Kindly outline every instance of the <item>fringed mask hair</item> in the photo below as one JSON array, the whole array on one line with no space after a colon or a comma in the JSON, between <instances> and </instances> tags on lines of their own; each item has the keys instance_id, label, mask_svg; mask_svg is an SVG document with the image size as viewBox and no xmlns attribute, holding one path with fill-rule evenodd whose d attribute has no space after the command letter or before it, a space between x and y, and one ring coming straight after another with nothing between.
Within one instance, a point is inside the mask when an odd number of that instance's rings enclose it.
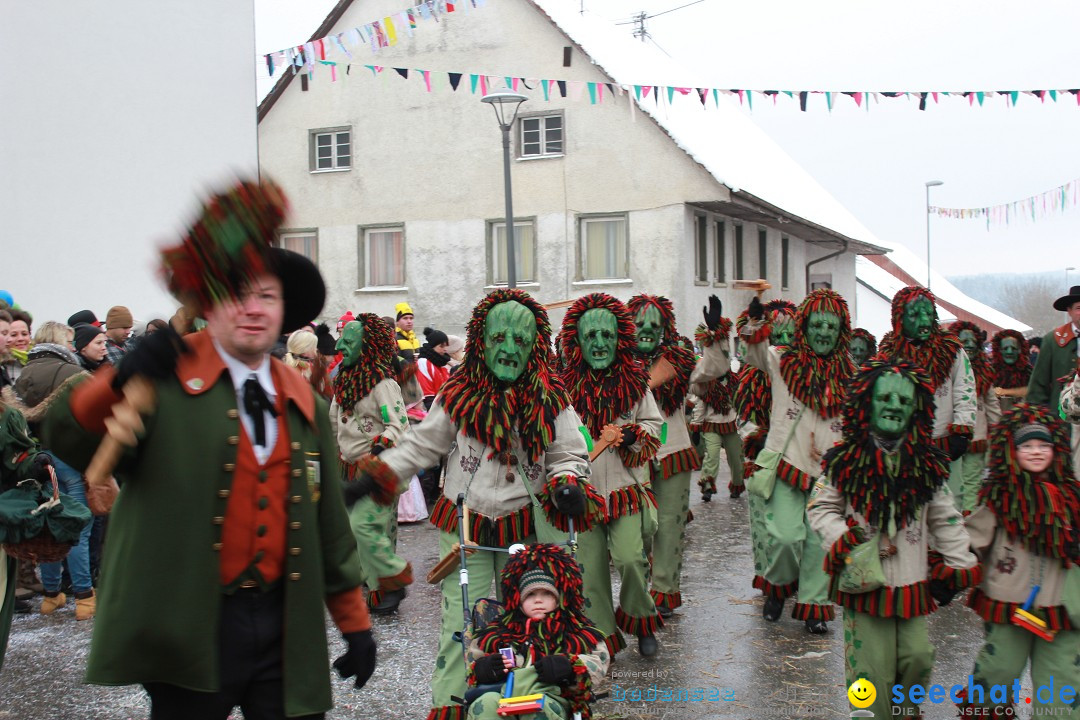
<instances>
[{"instance_id":1,"label":"fringed mask hair","mask_svg":"<svg viewBox=\"0 0 1080 720\"><path fill-rule=\"evenodd\" d=\"M673 379L653 389L654 397L665 415L670 417L682 409L689 387L689 379L696 362L694 353L681 345L672 302L665 297L646 294L637 294L626 304L634 320L637 337L637 349L651 364L660 354L675 368L676 373Z\"/></svg>"},{"instance_id":2,"label":"fringed mask hair","mask_svg":"<svg viewBox=\"0 0 1080 720\"><path fill-rule=\"evenodd\" d=\"M1069 545L1076 542L1080 521L1080 489L1073 472L1068 427L1046 407L1021 403L1013 407L991 430L987 476L979 492L979 501L989 507L1011 539L1021 542L1028 550L1041 556L1067 559ZM1044 472L1034 474L1021 468L1017 456L1017 440L1033 426L1041 437L1049 437L1053 454L1049 466Z\"/></svg>"},{"instance_id":3,"label":"fringed mask hair","mask_svg":"<svg viewBox=\"0 0 1080 720\"><path fill-rule=\"evenodd\" d=\"M906 361L923 367L928 373L935 391L949 376L957 356L962 347L958 339L942 330L939 325L935 297L928 289L916 286L908 286L898 291L893 298L891 307L892 331L883 338L879 348L879 356Z\"/></svg>"},{"instance_id":4,"label":"fringed mask hair","mask_svg":"<svg viewBox=\"0 0 1080 720\"><path fill-rule=\"evenodd\" d=\"M657 334L650 336L655 338L657 348L662 345L675 344L679 341L674 310L672 302L667 297L647 294L639 294L632 297L626 305L637 328L638 340L640 345L643 323L647 323L649 332L655 330ZM649 312L652 308L656 312Z\"/></svg>"},{"instance_id":5,"label":"fringed mask hair","mask_svg":"<svg viewBox=\"0 0 1080 720\"><path fill-rule=\"evenodd\" d=\"M992 365L995 372L994 385L998 387L1006 388L1027 387L1032 369L1030 361L1030 345L1023 335L1016 330L1006 329L995 334L991 342L992 350Z\"/></svg>"},{"instance_id":6,"label":"fringed mask hair","mask_svg":"<svg viewBox=\"0 0 1080 720\"><path fill-rule=\"evenodd\" d=\"M851 353L857 365L861 365L866 362L869 358L873 357L877 350L877 342L875 337L868 331L862 328L855 328L852 332L852 336L850 344Z\"/></svg>"},{"instance_id":7,"label":"fringed mask hair","mask_svg":"<svg viewBox=\"0 0 1080 720\"><path fill-rule=\"evenodd\" d=\"M356 355L355 362L342 366L334 382L334 398L345 414L351 414L356 404L370 393L379 382L386 378L394 378L397 347L394 331L377 315L372 313L360 313L353 321L346 324L337 345L346 355Z\"/></svg>"},{"instance_id":8,"label":"fringed mask hair","mask_svg":"<svg viewBox=\"0 0 1080 720\"><path fill-rule=\"evenodd\" d=\"M983 348L986 338L986 332L970 321L961 321L957 320L948 326L948 331L956 337L966 351L975 378L977 395L981 398L991 391L993 383L994 370Z\"/></svg>"},{"instance_id":9,"label":"fringed mask hair","mask_svg":"<svg viewBox=\"0 0 1080 720\"><path fill-rule=\"evenodd\" d=\"M780 370L790 393L825 419L839 414L843 405L845 385L855 368L848 351L851 334L850 315L846 301L835 291L828 289L818 289L809 294L800 305L796 318L796 330L794 342L781 355Z\"/></svg>"}]
</instances>

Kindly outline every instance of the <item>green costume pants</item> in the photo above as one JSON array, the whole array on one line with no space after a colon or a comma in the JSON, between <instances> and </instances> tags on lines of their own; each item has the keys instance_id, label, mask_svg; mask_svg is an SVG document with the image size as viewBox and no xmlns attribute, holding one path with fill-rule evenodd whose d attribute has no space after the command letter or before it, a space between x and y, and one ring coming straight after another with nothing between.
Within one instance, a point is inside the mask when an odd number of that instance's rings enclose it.
<instances>
[{"instance_id":1,"label":"green costume pants","mask_svg":"<svg viewBox=\"0 0 1080 720\"><path fill-rule=\"evenodd\" d=\"M376 504L369 495L356 502L349 511L350 526L356 540L363 573L363 581L369 592L368 599L370 605L378 604L379 591L398 589L402 583L391 580L403 572L408 564L406 560L396 554L396 547L398 527L397 518L397 499L389 507Z\"/></svg>"},{"instance_id":2,"label":"green costume pants","mask_svg":"<svg viewBox=\"0 0 1080 720\"><path fill-rule=\"evenodd\" d=\"M1051 643L1022 628L1011 624L985 623L986 636L983 646L977 656L973 672L974 684L982 685L984 696L967 698L973 705L984 707L1013 704L1013 681L1021 677L1030 658L1033 689L1032 706L1042 709L1055 708L1070 708L1080 712L1080 697L1074 696L1069 704L1060 702L1060 691L1063 686L1069 686L1080 691L1080 630L1059 631ZM1004 685L1008 687L1007 702L997 704L990 699L992 685ZM1047 687L1039 698L1039 689L1042 685ZM1026 693L1021 695L1020 704L1024 704Z\"/></svg>"},{"instance_id":3,"label":"green costume pants","mask_svg":"<svg viewBox=\"0 0 1080 720\"><path fill-rule=\"evenodd\" d=\"M961 459L961 492L953 499L960 504L959 509L966 512L974 511L977 504L977 498L978 492L982 485L984 471L986 466L987 452L978 453L967 453Z\"/></svg>"},{"instance_id":4,"label":"green costume pants","mask_svg":"<svg viewBox=\"0 0 1080 720\"><path fill-rule=\"evenodd\" d=\"M442 608L438 655L432 678L433 707L442 708L453 705L460 709L460 705L452 704L451 695L463 697L466 687L466 669L462 644L454 639L454 633L462 631L464 625L460 577L459 572L453 572L441 582ZM498 579L510 556L506 553L498 552L478 551L467 557L468 581L468 592L470 606L481 598L492 596L492 584L498 590ZM450 552L458 538L456 534L440 532L439 553L440 559ZM535 538L531 536L521 541L526 544L536 542Z\"/></svg>"},{"instance_id":5,"label":"green costume pants","mask_svg":"<svg viewBox=\"0 0 1080 720\"><path fill-rule=\"evenodd\" d=\"M726 433L722 435L716 432L702 433L702 443L704 447L704 453L701 471L698 483L702 491L716 492L715 479L719 470L721 448L726 456L728 466L730 473L730 487L743 487L743 467L742 440L737 433Z\"/></svg>"},{"instance_id":6,"label":"green costume pants","mask_svg":"<svg viewBox=\"0 0 1080 720\"><path fill-rule=\"evenodd\" d=\"M953 501L958 510L963 510L963 492L965 483L964 462L964 457L950 463L950 469L947 483L949 490L953 496Z\"/></svg>"},{"instance_id":7,"label":"green costume pants","mask_svg":"<svg viewBox=\"0 0 1080 720\"><path fill-rule=\"evenodd\" d=\"M654 602L648 591L649 565L643 547L642 514L637 513L622 516L579 535L577 559L582 567L586 614L605 635L618 636L617 628L634 635L651 634L659 627L659 619ZM618 613L614 610L609 560L619 574L621 581ZM613 652L621 647L621 642L613 647Z\"/></svg>"},{"instance_id":8,"label":"green costume pants","mask_svg":"<svg viewBox=\"0 0 1080 720\"><path fill-rule=\"evenodd\" d=\"M882 618L859 612L844 609L845 680L848 687L859 678L869 679L876 688L876 699L869 708L876 718L892 718L891 687L897 683L909 689L914 683L928 687L934 660L935 652L928 635L928 616L921 616L909 619L895 618ZM898 707L905 709L898 717L917 717L916 705L912 704L905 694L905 702Z\"/></svg>"},{"instance_id":9,"label":"green costume pants","mask_svg":"<svg viewBox=\"0 0 1080 720\"><path fill-rule=\"evenodd\" d=\"M663 479L657 478L651 483L658 507L658 526L652 542L652 596L656 605L673 609L681 606L680 579L682 570L686 520L689 509L691 471L684 471Z\"/></svg>"},{"instance_id":10,"label":"green costume pants","mask_svg":"<svg viewBox=\"0 0 1080 720\"><path fill-rule=\"evenodd\" d=\"M564 720L570 717L570 713L566 706L567 702L560 697L557 686L539 682L533 667L529 666L514 671L513 697L539 693L545 693L544 707L540 712L516 717L540 720ZM469 707L466 717L470 720L503 720L497 713L498 703L502 696L497 692L491 692L480 696Z\"/></svg>"},{"instance_id":11,"label":"green costume pants","mask_svg":"<svg viewBox=\"0 0 1080 720\"><path fill-rule=\"evenodd\" d=\"M828 594L829 579L823 568L825 553L819 536L812 530L806 517L806 505L808 494L778 479L771 496L764 504L764 524L766 539L763 557L765 581L774 588L773 596L786 597L794 593L797 586L799 601L793 609L792 616L798 619L833 619L833 607Z\"/></svg>"}]
</instances>

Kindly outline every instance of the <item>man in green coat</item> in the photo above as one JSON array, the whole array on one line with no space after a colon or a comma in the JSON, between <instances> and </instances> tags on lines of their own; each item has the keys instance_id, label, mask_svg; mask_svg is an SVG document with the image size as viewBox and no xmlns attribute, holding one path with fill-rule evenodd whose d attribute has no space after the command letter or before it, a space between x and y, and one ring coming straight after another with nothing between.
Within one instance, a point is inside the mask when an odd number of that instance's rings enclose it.
<instances>
[{"instance_id":1,"label":"man in green coat","mask_svg":"<svg viewBox=\"0 0 1080 720\"><path fill-rule=\"evenodd\" d=\"M1068 382L1080 366L1080 292L1080 286L1072 286L1068 294L1058 298L1052 307L1067 314L1068 322L1046 334L1043 338L1039 355L1029 381L1026 403L1047 405L1056 413L1061 413L1060 397L1064 383ZM1080 470L1080 426L1074 426L1072 433L1072 451L1074 470Z\"/></svg>"},{"instance_id":2,"label":"man in green coat","mask_svg":"<svg viewBox=\"0 0 1080 720\"><path fill-rule=\"evenodd\" d=\"M117 370L107 368L77 386L46 415L44 432L49 446L69 464L83 469L109 424L109 433L141 424L137 445L127 449L114 472L123 485L115 499L101 572L100 599L87 670L88 682L109 685L142 684L150 695L152 720L197 718L225 720L238 704L247 719L320 718L332 706L324 605L343 634L349 650L333 664L360 688L375 670L375 646L361 589L361 569L343 501L337 453L326 404L300 375L268 355L278 336L310 322L322 309L326 289L315 265L296 253L263 247L265 261L260 269L230 268L230 278L242 278L229 293L197 307L208 328L182 341L171 329L152 334L127 354ZM218 197L188 238L221 230L233 241L245 223L267 211L259 201L280 198L275 189L249 183ZM138 376L152 381L157 405L139 424L117 408L121 389ZM108 495L92 476L91 507L101 511ZM264 232L256 229L254 242L272 233L281 217Z\"/></svg>"}]
</instances>

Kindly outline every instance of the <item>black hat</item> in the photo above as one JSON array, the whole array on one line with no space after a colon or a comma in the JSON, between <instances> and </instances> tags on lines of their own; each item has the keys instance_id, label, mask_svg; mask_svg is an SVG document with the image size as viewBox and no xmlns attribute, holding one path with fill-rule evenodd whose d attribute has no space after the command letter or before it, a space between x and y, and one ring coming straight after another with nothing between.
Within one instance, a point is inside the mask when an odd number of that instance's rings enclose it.
<instances>
[{"instance_id":1,"label":"black hat","mask_svg":"<svg viewBox=\"0 0 1080 720\"><path fill-rule=\"evenodd\" d=\"M87 346L95 337L104 333L100 328L86 323L78 323L73 327L74 333L74 347L77 353Z\"/></svg>"},{"instance_id":2,"label":"black hat","mask_svg":"<svg viewBox=\"0 0 1080 720\"><path fill-rule=\"evenodd\" d=\"M1078 302L1080 302L1080 285L1076 286L1072 286L1068 294L1057 299L1053 304L1053 309L1061 311L1067 311L1069 307Z\"/></svg>"},{"instance_id":3,"label":"black hat","mask_svg":"<svg viewBox=\"0 0 1080 720\"><path fill-rule=\"evenodd\" d=\"M320 354L326 356L334 356L336 353L336 341L332 335L328 326L326 323L321 323L316 327L315 334L317 341L317 349Z\"/></svg>"},{"instance_id":4,"label":"black hat","mask_svg":"<svg viewBox=\"0 0 1080 720\"><path fill-rule=\"evenodd\" d=\"M428 327L425 327L423 331L426 341L426 345L433 348L439 345L444 344L449 342L447 334L442 331Z\"/></svg>"},{"instance_id":5,"label":"black hat","mask_svg":"<svg viewBox=\"0 0 1080 720\"><path fill-rule=\"evenodd\" d=\"M88 324L99 328L101 324L91 310L87 309L76 312L68 318L67 323L70 327L74 327L79 324Z\"/></svg>"},{"instance_id":6,"label":"black hat","mask_svg":"<svg viewBox=\"0 0 1080 720\"><path fill-rule=\"evenodd\" d=\"M285 307L282 332L290 333L309 323L318 316L324 305L326 294L326 287L317 266L305 256L295 252L279 248L274 248L270 250L271 270L281 280Z\"/></svg>"}]
</instances>

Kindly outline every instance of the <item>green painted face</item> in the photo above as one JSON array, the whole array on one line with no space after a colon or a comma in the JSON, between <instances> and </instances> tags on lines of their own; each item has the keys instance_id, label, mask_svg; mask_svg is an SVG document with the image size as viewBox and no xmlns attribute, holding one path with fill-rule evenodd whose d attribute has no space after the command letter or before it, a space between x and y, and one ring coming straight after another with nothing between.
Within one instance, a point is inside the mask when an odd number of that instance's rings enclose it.
<instances>
[{"instance_id":1,"label":"green painted face","mask_svg":"<svg viewBox=\"0 0 1080 720\"><path fill-rule=\"evenodd\" d=\"M793 342L795 330L795 321L786 316L782 319L778 319L772 326L769 339L769 344L778 347L787 347Z\"/></svg>"},{"instance_id":2,"label":"green painted face","mask_svg":"<svg viewBox=\"0 0 1080 720\"><path fill-rule=\"evenodd\" d=\"M1000 353L1005 364L1012 365L1018 361L1020 354L1020 344L1015 338L1007 337L1001 340L1000 345Z\"/></svg>"},{"instance_id":3,"label":"green painted face","mask_svg":"<svg viewBox=\"0 0 1080 720\"><path fill-rule=\"evenodd\" d=\"M977 339L975 333L970 330L962 330L958 336L965 350L969 356L974 355L980 351L979 344Z\"/></svg>"},{"instance_id":4,"label":"green painted face","mask_svg":"<svg viewBox=\"0 0 1080 720\"><path fill-rule=\"evenodd\" d=\"M840 319L837 314L829 312L811 312L807 321L805 330L807 343L812 351L819 356L829 356L835 349L840 337Z\"/></svg>"},{"instance_id":5,"label":"green painted face","mask_svg":"<svg viewBox=\"0 0 1080 720\"><path fill-rule=\"evenodd\" d=\"M892 439L901 437L906 433L911 423L915 407L915 384L895 371L880 376L873 387L871 402L871 427L874 433L885 438Z\"/></svg>"},{"instance_id":6,"label":"green painted face","mask_svg":"<svg viewBox=\"0 0 1080 720\"><path fill-rule=\"evenodd\" d=\"M523 372L533 350L537 333L536 320L533 314L527 307L515 301L509 301L498 304L491 308L486 318L484 334L484 360L487 367L498 380L505 383L511 383L517 380Z\"/></svg>"},{"instance_id":7,"label":"green painted face","mask_svg":"<svg viewBox=\"0 0 1080 720\"><path fill-rule=\"evenodd\" d=\"M902 333L909 340L920 343L928 339L932 332L934 324L934 309L930 300L924 297L919 297L905 306L902 317Z\"/></svg>"},{"instance_id":8,"label":"green painted face","mask_svg":"<svg viewBox=\"0 0 1080 720\"><path fill-rule=\"evenodd\" d=\"M602 308L594 308L585 312L578 320L578 340L584 360L592 369L601 370L608 368L614 360L617 342L617 321L612 311Z\"/></svg>"},{"instance_id":9,"label":"green painted face","mask_svg":"<svg viewBox=\"0 0 1080 720\"><path fill-rule=\"evenodd\" d=\"M864 338L856 337L850 341L850 352L853 359L857 365L861 366L866 362L870 354L870 349L869 345Z\"/></svg>"},{"instance_id":10,"label":"green painted face","mask_svg":"<svg viewBox=\"0 0 1080 720\"><path fill-rule=\"evenodd\" d=\"M659 309L651 304L639 310L635 318L637 346L639 351L645 354L650 354L656 350L660 343L664 333L663 323Z\"/></svg>"},{"instance_id":11,"label":"green painted face","mask_svg":"<svg viewBox=\"0 0 1080 720\"><path fill-rule=\"evenodd\" d=\"M362 323L357 321L353 321L346 324L342 330L341 335L334 348L342 353L342 364L347 367L353 367L360 359L364 342L364 331Z\"/></svg>"}]
</instances>

